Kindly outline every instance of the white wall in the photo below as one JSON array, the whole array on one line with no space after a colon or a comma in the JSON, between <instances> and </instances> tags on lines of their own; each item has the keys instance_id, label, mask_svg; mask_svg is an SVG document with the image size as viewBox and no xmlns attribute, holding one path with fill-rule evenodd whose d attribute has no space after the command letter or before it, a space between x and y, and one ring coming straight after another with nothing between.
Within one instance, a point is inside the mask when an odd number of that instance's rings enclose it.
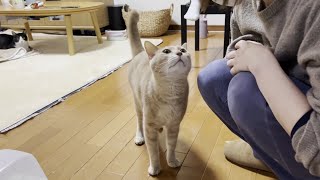
<instances>
[{"instance_id":1,"label":"white wall","mask_svg":"<svg viewBox=\"0 0 320 180\"><path fill-rule=\"evenodd\" d=\"M157 10L162 9L169 8L172 3L174 4L174 11L172 19L172 24L176 24L180 25L180 15L181 11L180 10L180 6L181 4L185 4L189 2L189 0L114 0L114 4L116 5L123 4L127 4L132 8L139 10ZM211 25L224 25L224 15L208 15L208 24ZM188 20L188 25L194 24L193 22L189 21Z\"/></svg>"}]
</instances>

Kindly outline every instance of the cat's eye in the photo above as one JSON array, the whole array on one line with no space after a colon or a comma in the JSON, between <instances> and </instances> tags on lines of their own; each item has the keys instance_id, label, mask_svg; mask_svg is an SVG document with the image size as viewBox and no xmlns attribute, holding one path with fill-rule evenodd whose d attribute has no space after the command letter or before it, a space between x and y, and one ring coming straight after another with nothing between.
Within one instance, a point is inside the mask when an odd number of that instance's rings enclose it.
<instances>
[{"instance_id":1,"label":"cat's eye","mask_svg":"<svg viewBox=\"0 0 320 180\"><path fill-rule=\"evenodd\" d=\"M162 52L168 54L172 52L168 49L164 49Z\"/></svg>"},{"instance_id":2,"label":"cat's eye","mask_svg":"<svg viewBox=\"0 0 320 180\"><path fill-rule=\"evenodd\" d=\"M186 50L184 49L179 50L183 53L186 53Z\"/></svg>"}]
</instances>

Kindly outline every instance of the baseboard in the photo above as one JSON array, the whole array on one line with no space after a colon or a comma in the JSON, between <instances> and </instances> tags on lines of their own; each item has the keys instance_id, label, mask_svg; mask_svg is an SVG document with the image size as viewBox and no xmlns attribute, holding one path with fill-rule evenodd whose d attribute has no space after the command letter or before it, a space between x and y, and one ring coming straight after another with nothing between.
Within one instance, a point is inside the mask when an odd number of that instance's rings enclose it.
<instances>
[{"instance_id":1,"label":"baseboard","mask_svg":"<svg viewBox=\"0 0 320 180\"><path fill-rule=\"evenodd\" d=\"M224 31L224 26L222 25L218 26L214 25L210 25L212 26L208 26L208 31ZM181 25L170 25L169 28L169 30L181 30ZM193 25L187 25L187 30L194 30L195 26Z\"/></svg>"}]
</instances>

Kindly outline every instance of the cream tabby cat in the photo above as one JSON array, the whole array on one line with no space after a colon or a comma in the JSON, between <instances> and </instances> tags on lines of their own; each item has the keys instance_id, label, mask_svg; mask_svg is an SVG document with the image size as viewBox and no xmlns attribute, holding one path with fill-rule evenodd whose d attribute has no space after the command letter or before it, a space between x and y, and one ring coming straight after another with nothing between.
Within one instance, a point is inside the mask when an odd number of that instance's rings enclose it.
<instances>
[{"instance_id":1,"label":"cream tabby cat","mask_svg":"<svg viewBox=\"0 0 320 180\"><path fill-rule=\"evenodd\" d=\"M142 145L146 141L150 161L150 165L148 169L149 174L153 176L158 175L160 171L159 149L158 134L163 127L166 131L167 151L167 162L169 166L175 168L180 166L181 164L176 158L174 153L176 146L180 123L185 113L188 99L188 84L187 77L191 68L190 54L186 50L186 45L180 46L170 46L159 49L149 42L144 43L145 51L141 43L137 25L139 18L139 14L134 10L130 10L129 21L127 25L132 52L134 57L130 64L129 73L129 81L133 92L136 111L138 119L135 141L136 145Z\"/></svg>"}]
</instances>

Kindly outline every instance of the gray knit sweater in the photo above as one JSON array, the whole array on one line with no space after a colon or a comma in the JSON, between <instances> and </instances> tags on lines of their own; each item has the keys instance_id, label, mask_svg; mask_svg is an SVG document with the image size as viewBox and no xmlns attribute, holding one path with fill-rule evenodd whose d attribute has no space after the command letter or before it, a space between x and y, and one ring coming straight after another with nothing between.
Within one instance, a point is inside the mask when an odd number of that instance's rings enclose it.
<instances>
[{"instance_id":1,"label":"gray knit sweater","mask_svg":"<svg viewBox=\"0 0 320 180\"><path fill-rule=\"evenodd\" d=\"M307 99L313 110L310 119L307 124L298 129L292 139L292 145L296 153L295 157L297 161L302 163L309 171L312 175L320 176L320 12L320 0L274 0L271 5L264 9L260 0L243 0L243 5L236 5L232 25L232 36L234 39L243 37L244 34L255 34L263 44L270 46L273 51L275 56L286 73L299 79L304 81L312 86L311 90L307 93ZM250 29L256 31L250 33ZM254 11L251 11L253 7ZM262 28L260 25L262 22Z\"/></svg>"},{"instance_id":2,"label":"gray knit sweater","mask_svg":"<svg viewBox=\"0 0 320 180\"><path fill-rule=\"evenodd\" d=\"M234 47L237 42L241 40L250 40L262 43L263 44L268 47L270 47L270 44L265 35L265 31L261 21L260 20L254 8L253 7L252 0L242 0L241 3L234 6L230 24L231 28L231 37L232 41L228 47L227 52L229 52L235 49Z\"/></svg>"}]
</instances>

